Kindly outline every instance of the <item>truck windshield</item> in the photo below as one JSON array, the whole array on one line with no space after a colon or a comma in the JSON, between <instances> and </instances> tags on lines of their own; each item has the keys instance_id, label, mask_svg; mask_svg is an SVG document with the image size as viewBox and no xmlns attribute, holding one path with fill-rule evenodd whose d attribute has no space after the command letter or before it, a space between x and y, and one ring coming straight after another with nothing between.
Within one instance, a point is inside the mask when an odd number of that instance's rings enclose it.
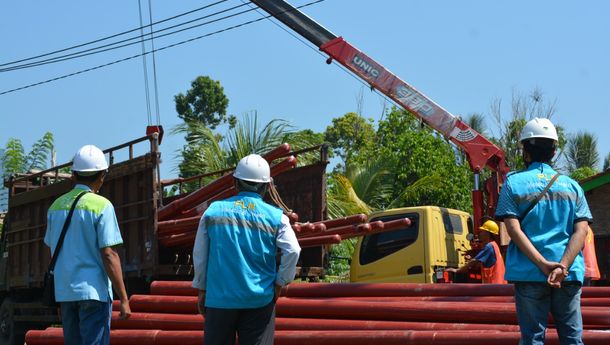
<instances>
[{"instance_id":1,"label":"truck windshield","mask_svg":"<svg viewBox=\"0 0 610 345\"><path fill-rule=\"evenodd\" d=\"M379 220L385 222L408 217L411 221L411 226L391 231L365 236L364 236L361 247L359 260L361 265L364 265L373 262L396 252L410 245L416 241L418 237L418 219L419 217L417 213L402 214L380 217L370 220L375 221Z\"/></svg>"}]
</instances>

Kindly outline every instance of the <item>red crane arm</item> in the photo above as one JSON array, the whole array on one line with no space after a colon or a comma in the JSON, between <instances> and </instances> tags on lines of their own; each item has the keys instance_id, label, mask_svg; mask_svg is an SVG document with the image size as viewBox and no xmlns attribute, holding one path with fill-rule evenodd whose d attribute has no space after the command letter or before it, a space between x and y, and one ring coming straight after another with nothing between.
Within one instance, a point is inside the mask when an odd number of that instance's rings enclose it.
<instances>
[{"instance_id":1,"label":"red crane arm","mask_svg":"<svg viewBox=\"0 0 610 345\"><path fill-rule=\"evenodd\" d=\"M464 151L467 157L470 167L475 174L475 187L473 191L473 205L474 221L476 228L483 213L492 215L495 209L499 187L503 182L509 170L506 164L504 152L490 141L458 118L447 111L423 94L342 38L335 35L306 15L283 0L250 0L255 4L308 40L329 56L328 64L334 59L370 85L381 92L447 138ZM484 207L483 193L480 187L479 174L486 166L495 173L491 180L487 182L485 187L488 192L488 205Z\"/></svg>"}]
</instances>

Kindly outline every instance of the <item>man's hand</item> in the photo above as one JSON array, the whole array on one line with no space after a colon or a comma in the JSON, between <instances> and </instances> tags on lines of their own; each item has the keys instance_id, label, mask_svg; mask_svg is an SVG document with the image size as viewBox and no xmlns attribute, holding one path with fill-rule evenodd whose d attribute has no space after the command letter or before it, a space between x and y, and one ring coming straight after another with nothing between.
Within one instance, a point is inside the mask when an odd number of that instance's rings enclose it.
<instances>
[{"instance_id":1,"label":"man's hand","mask_svg":"<svg viewBox=\"0 0 610 345\"><path fill-rule=\"evenodd\" d=\"M282 286L276 284L275 287L274 302L278 301L277 300L280 296L282 288Z\"/></svg>"},{"instance_id":2,"label":"man's hand","mask_svg":"<svg viewBox=\"0 0 610 345\"><path fill-rule=\"evenodd\" d=\"M206 291L204 290L199 290L198 293L198 302L197 304L199 313L202 315L205 315L205 303Z\"/></svg>"},{"instance_id":3,"label":"man's hand","mask_svg":"<svg viewBox=\"0 0 610 345\"><path fill-rule=\"evenodd\" d=\"M550 286L554 288L561 288L561 282L567 277L568 273L568 271L560 267L558 267L551 271L551 272L548 276L547 281Z\"/></svg>"},{"instance_id":4,"label":"man's hand","mask_svg":"<svg viewBox=\"0 0 610 345\"><path fill-rule=\"evenodd\" d=\"M549 277L549 276L555 269L560 268L563 272L567 272L567 267L564 265L558 262L554 262L548 261L545 259L540 263L539 267L545 276Z\"/></svg>"},{"instance_id":5,"label":"man's hand","mask_svg":"<svg viewBox=\"0 0 610 345\"><path fill-rule=\"evenodd\" d=\"M119 317L121 320L125 320L129 319L132 313L130 307L128 299L120 302L120 310Z\"/></svg>"}]
</instances>

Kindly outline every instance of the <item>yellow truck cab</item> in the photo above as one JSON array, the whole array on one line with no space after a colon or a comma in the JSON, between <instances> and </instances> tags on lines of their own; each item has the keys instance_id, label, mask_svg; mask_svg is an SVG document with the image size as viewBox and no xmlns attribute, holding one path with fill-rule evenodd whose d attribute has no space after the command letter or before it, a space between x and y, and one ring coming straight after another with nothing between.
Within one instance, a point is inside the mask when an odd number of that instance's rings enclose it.
<instances>
[{"instance_id":1,"label":"yellow truck cab","mask_svg":"<svg viewBox=\"0 0 610 345\"><path fill-rule=\"evenodd\" d=\"M384 222L406 217L411 220L411 226L393 231L383 232L367 235L359 238L352 257L350 273L350 282L384 282L407 283L433 283L442 281L444 267L459 267L466 263L462 253L471 249L467 234L472 233L472 221L470 215L466 212L434 206L421 206L388 210L374 213L369 216L369 221L380 220Z\"/></svg>"}]
</instances>

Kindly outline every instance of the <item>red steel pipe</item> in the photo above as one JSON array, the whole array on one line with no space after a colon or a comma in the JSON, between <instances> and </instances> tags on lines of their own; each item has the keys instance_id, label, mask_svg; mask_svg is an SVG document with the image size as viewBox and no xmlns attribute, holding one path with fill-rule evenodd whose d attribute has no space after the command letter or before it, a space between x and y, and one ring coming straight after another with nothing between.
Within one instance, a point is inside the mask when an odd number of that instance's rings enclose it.
<instances>
[{"instance_id":1,"label":"red steel pipe","mask_svg":"<svg viewBox=\"0 0 610 345\"><path fill-rule=\"evenodd\" d=\"M209 206L214 201L226 199L235 195L237 195L237 190L235 186L231 186L212 196L206 199L199 204L189 210L183 212L176 217L181 218L200 217Z\"/></svg>"},{"instance_id":2,"label":"red steel pipe","mask_svg":"<svg viewBox=\"0 0 610 345\"><path fill-rule=\"evenodd\" d=\"M509 303L471 302L467 303L445 302L413 301L384 303L348 300L322 299L308 299L286 298L279 298L276 308L277 315L281 317L299 317L327 319L347 319L398 321L439 322L455 322L458 318L461 323L487 323L516 324L515 305ZM131 309L135 312L160 312L197 314L196 304L197 298L193 296L161 296L133 295L130 299ZM587 325L610 326L610 309L598 307L582 307L583 324Z\"/></svg>"},{"instance_id":3,"label":"red steel pipe","mask_svg":"<svg viewBox=\"0 0 610 345\"><path fill-rule=\"evenodd\" d=\"M399 283L292 283L283 289L282 296L293 297L325 298L332 297L406 297L411 296L432 297L436 296L445 297L508 296L512 297L514 293L512 284L421 284ZM151 295L197 295L196 290L191 287L191 281L154 281L151 285ZM582 287L582 298L605 298L610 297L610 287Z\"/></svg>"},{"instance_id":4,"label":"red steel pipe","mask_svg":"<svg viewBox=\"0 0 610 345\"><path fill-rule=\"evenodd\" d=\"M316 222L313 224L324 224L327 229L335 228L347 225L351 225L363 223L367 221L367 216L364 214L358 214L340 218L338 218L327 220Z\"/></svg>"},{"instance_id":5,"label":"red steel pipe","mask_svg":"<svg viewBox=\"0 0 610 345\"><path fill-rule=\"evenodd\" d=\"M215 180L209 184L190 194L180 199L174 201L158 210L157 214L158 220L167 220L172 216L179 213L186 208L199 204L211 195L215 194L224 189L229 188L233 182L232 173L221 177ZM263 156L268 162L272 162L273 160L282 156L290 152L290 145L285 143L264 155ZM292 156L285 160L294 161L293 168L296 164L296 159Z\"/></svg>"},{"instance_id":6,"label":"red steel pipe","mask_svg":"<svg viewBox=\"0 0 610 345\"><path fill-rule=\"evenodd\" d=\"M490 344L499 345L514 345L519 341L520 333L516 332L502 332L485 330L473 331L398 331L394 330L382 331L328 331L330 330L304 332L300 331L276 331L274 343L278 345L401 345L486 345ZM203 331L171 331L149 330L111 330L111 344L116 345L167 345L171 344L190 345L201 345L203 341ZM26 334L26 341L28 345L50 345L63 344L63 337L62 330L58 328L50 328L43 331L31 331ZM607 345L610 340L610 334L603 332L583 331L583 341L588 345ZM558 338L556 332L549 332L546 337L545 345L559 345Z\"/></svg>"},{"instance_id":7,"label":"red steel pipe","mask_svg":"<svg viewBox=\"0 0 610 345\"><path fill-rule=\"evenodd\" d=\"M302 239L298 238L299 244L302 248L317 246L331 244L336 244L340 243L342 239L340 235L328 235L313 237L304 238Z\"/></svg>"},{"instance_id":8,"label":"red steel pipe","mask_svg":"<svg viewBox=\"0 0 610 345\"><path fill-rule=\"evenodd\" d=\"M384 224L384 225L382 229L373 230L372 228L370 232L376 232L374 233L382 232L391 231L411 226L411 220L408 218L400 218L402 219L398 219L382 223Z\"/></svg>"},{"instance_id":9,"label":"red steel pipe","mask_svg":"<svg viewBox=\"0 0 610 345\"><path fill-rule=\"evenodd\" d=\"M519 331L519 327L515 325L437 323L415 322L385 321L363 320L331 319L327 320L303 318L284 318L278 317L275 322L277 330L486 330L509 331ZM133 313L128 320L120 320L118 311L114 311L112 317L112 329L146 329L169 330L203 330L204 318L198 314L176 314L154 313Z\"/></svg>"}]
</instances>

